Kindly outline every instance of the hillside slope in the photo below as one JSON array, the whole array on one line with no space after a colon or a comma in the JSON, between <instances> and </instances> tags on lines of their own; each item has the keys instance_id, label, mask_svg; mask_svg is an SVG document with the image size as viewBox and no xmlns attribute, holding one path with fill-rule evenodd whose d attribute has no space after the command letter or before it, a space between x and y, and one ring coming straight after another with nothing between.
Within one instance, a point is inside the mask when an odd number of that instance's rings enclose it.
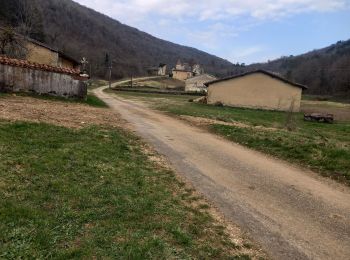
<instances>
[{"instance_id":1,"label":"hillside slope","mask_svg":"<svg viewBox=\"0 0 350 260\"><path fill-rule=\"evenodd\" d=\"M206 71L219 77L238 74L255 69L264 69L279 73L287 78L309 86L308 93L323 95L340 95L350 97L350 40L336 43L328 47L301 55L284 57L267 63L252 64L248 66L234 65L225 60L190 47L186 47L162 40L123 24L93 10L80 5L70 0L1 0L0 17L0 24L4 23L12 25L23 32L22 23L29 24L29 30L24 29L24 33L34 38L45 42L78 59L84 56L89 59L92 70L92 76L97 77L106 77L106 53L113 61L113 78L119 78L126 77L132 74L136 76L146 74L146 68L160 63L167 63L170 67L174 66L178 58L190 63L197 62L202 64Z\"/></svg>"},{"instance_id":2,"label":"hillside slope","mask_svg":"<svg viewBox=\"0 0 350 260\"><path fill-rule=\"evenodd\" d=\"M84 56L88 58L91 62L95 76L104 76L106 72L105 65L107 52L114 62L113 75L116 78L128 76L131 74L140 75L146 72L146 67L161 63L166 63L173 67L178 59L189 62L197 62L203 65L206 71L218 75L226 75L232 64L225 60L195 49L171 43L154 37L148 34L123 24L93 10L80 5L70 0L3 0L2 6L13 6L16 1L29 1L30 5L34 5L36 1L42 21L45 38L45 42L56 47L65 52L77 58ZM9 17L8 12L2 15L0 11L0 19L4 19L13 24L16 19ZM33 8L29 8L29 12L33 12Z\"/></svg>"},{"instance_id":3,"label":"hillside slope","mask_svg":"<svg viewBox=\"0 0 350 260\"><path fill-rule=\"evenodd\" d=\"M253 64L244 69L246 70L259 69L264 69L280 73L281 74L289 79L309 86L308 94L344 96L350 97L350 40L345 41L341 41L328 47L321 49L312 51L303 55L284 57L267 63Z\"/></svg>"}]
</instances>

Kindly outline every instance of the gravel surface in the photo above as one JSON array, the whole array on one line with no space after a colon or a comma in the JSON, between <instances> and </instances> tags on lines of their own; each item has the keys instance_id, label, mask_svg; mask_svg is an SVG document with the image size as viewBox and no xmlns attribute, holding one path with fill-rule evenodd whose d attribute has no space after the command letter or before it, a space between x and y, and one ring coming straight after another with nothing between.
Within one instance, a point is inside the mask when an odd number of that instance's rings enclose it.
<instances>
[{"instance_id":1,"label":"gravel surface","mask_svg":"<svg viewBox=\"0 0 350 260\"><path fill-rule=\"evenodd\" d=\"M113 109L129 122L129 126L169 160L173 167L189 181L193 186L222 211L226 218L239 225L275 259L349 259L350 253L350 195L349 188L321 177L316 174L233 143L187 123L183 121L149 109L144 105L135 101L124 100L114 95L103 92L103 88L94 90L95 94L105 101Z\"/></svg>"}]
</instances>

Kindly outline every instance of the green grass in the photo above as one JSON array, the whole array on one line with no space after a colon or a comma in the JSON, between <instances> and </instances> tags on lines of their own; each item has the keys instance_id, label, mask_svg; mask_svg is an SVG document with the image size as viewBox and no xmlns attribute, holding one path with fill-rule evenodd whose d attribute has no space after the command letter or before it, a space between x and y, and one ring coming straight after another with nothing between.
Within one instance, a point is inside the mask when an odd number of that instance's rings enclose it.
<instances>
[{"instance_id":1,"label":"green grass","mask_svg":"<svg viewBox=\"0 0 350 260\"><path fill-rule=\"evenodd\" d=\"M118 95L122 97L140 100L150 103L153 108L177 115L184 115L201 117L220 120L227 122L233 121L233 120L251 124L252 125L262 125L268 127L276 126L277 127L283 127L286 117L284 112L274 112L268 111L236 108L224 107L219 107L187 102L191 99L197 98L193 96L179 96L156 94L133 93L129 92L118 92ZM299 119L301 119L303 115L298 114Z\"/></svg>"},{"instance_id":2,"label":"green grass","mask_svg":"<svg viewBox=\"0 0 350 260\"><path fill-rule=\"evenodd\" d=\"M329 139L330 135L326 134L326 130L322 128L323 136L327 136L327 141L316 133L310 128L292 132L284 131L273 131L250 128L240 128L232 126L214 125L210 128L215 132L235 142L295 163L308 167L336 180L350 184L350 142L344 139L349 139L349 126L345 127L338 127L337 133L345 135L339 139L335 138ZM318 128L318 126L313 127Z\"/></svg>"},{"instance_id":3,"label":"green grass","mask_svg":"<svg viewBox=\"0 0 350 260\"><path fill-rule=\"evenodd\" d=\"M304 100L315 101L324 101L337 102L346 103L350 103L350 97L345 95L346 96L336 96L318 95L303 95L302 99Z\"/></svg>"},{"instance_id":4,"label":"green grass","mask_svg":"<svg viewBox=\"0 0 350 260\"><path fill-rule=\"evenodd\" d=\"M107 108L108 106L105 102L100 99L93 94L92 93L88 93L86 100L84 100L73 98L68 98L60 97L45 95L40 95L28 93L15 93L15 95L20 96L32 97L34 98L46 100L57 101L72 103L77 103L86 104L90 106L102 108ZM0 98L5 97L7 97L13 94L1 93L0 94Z\"/></svg>"},{"instance_id":5,"label":"green grass","mask_svg":"<svg viewBox=\"0 0 350 260\"><path fill-rule=\"evenodd\" d=\"M91 93L90 92L87 96L87 100L83 103L85 103L91 106L103 108L107 108L108 106L105 102L100 99L93 94Z\"/></svg>"},{"instance_id":6,"label":"green grass","mask_svg":"<svg viewBox=\"0 0 350 260\"><path fill-rule=\"evenodd\" d=\"M154 108L175 115L186 115L214 119L225 122L240 122L245 124L249 127L244 128L222 125L219 123L210 127L210 131L223 136L230 140L252 148L312 169L324 175L345 183L350 185L350 122L337 122L334 124L326 124L307 122L303 121L303 113L297 113L293 114L291 123L287 123L288 114L284 112L267 111L259 110L224 107L218 107L201 104L189 103L188 101L189 97L176 97L160 95L151 95L128 93L118 93L118 95L128 98L141 100L147 102ZM293 131L287 131L288 126L292 126ZM269 130L264 128L274 128L276 130ZM263 128L255 128L255 126L262 126ZM328 102L327 106L333 105ZM331 108L336 109L336 105Z\"/></svg>"},{"instance_id":7,"label":"green grass","mask_svg":"<svg viewBox=\"0 0 350 260\"><path fill-rule=\"evenodd\" d=\"M230 241L223 230L206 211L189 203L194 195L190 189L185 189L184 184L178 181L173 172L151 162L145 154L141 152L139 139L119 129L111 128L93 127L75 130L44 124L0 122L0 259L42 259L46 258L61 259L187 259L249 259L239 248Z\"/></svg>"},{"instance_id":8,"label":"green grass","mask_svg":"<svg viewBox=\"0 0 350 260\"><path fill-rule=\"evenodd\" d=\"M88 90L92 90L100 87L108 85L108 81L104 80L92 79L93 80L89 80L88 83Z\"/></svg>"}]
</instances>

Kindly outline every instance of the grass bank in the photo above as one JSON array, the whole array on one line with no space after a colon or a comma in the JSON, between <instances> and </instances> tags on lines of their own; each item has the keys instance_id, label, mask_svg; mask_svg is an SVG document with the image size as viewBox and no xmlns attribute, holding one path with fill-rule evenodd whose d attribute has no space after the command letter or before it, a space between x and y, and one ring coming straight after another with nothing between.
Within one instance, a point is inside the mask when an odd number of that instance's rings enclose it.
<instances>
[{"instance_id":1,"label":"grass bank","mask_svg":"<svg viewBox=\"0 0 350 260\"><path fill-rule=\"evenodd\" d=\"M323 175L345 183L350 185L350 122L346 121L338 121L334 124L324 124L308 122L303 122L303 113L296 113L292 115L282 112L267 111L236 108L210 106L201 104L189 103L188 100L192 97L177 97L161 95L151 95L128 93L118 93L118 95L126 98L140 100L159 110L176 115L183 115L206 118L217 120L217 122L209 126L210 130L230 140L252 148L303 166L318 172ZM337 104L333 105L329 102L325 105L330 106L335 110L340 109L343 114L344 107ZM230 123L231 122L239 122L244 124L244 127L220 124L220 122ZM306 102L302 105L307 109L309 102ZM318 107L323 107L324 105L321 100ZM292 128L292 132L287 130Z\"/></svg>"},{"instance_id":2,"label":"grass bank","mask_svg":"<svg viewBox=\"0 0 350 260\"><path fill-rule=\"evenodd\" d=\"M45 95L40 95L28 93L16 93L14 94L0 93L0 98L4 98L9 96L10 95L29 97L46 100L57 101L65 102L70 103L77 103L86 104L90 106L103 108L107 108L108 106L105 102L100 99L93 94L88 92L86 100L83 100L75 98L68 98L60 97Z\"/></svg>"},{"instance_id":3,"label":"grass bank","mask_svg":"<svg viewBox=\"0 0 350 260\"><path fill-rule=\"evenodd\" d=\"M44 124L0 122L0 220L0 258L11 259L45 258L64 259L76 258L93 259L251 259L245 254L250 246L245 247L234 244L228 237L223 226L214 220L207 211L208 206L199 202L198 197L175 177L174 173L150 160L142 151L140 141L133 136L117 128L91 127L76 130Z\"/></svg>"},{"instance_id":4,"label":"grass bank","mask_svg":"<svg viewBox=\"0 0 350 260\"><path fill-rule=\"evenodd\" d=\"M59 101L71 103L79 103L86 104L90 106L103 108L107 108L108 106L106 103L94 95L91 91L93 89L103 86L107 84L107 82L102 80L95 80L90 82L89 83L88 92L86 100L83 100L75 98L68 98L55 96L45 95L41 95L30 93L15 93L11 94L7 93L0 93L0 98L2 97L6 97L10 95L25 96L46 100Z\"/></svg>"}]
</instances>

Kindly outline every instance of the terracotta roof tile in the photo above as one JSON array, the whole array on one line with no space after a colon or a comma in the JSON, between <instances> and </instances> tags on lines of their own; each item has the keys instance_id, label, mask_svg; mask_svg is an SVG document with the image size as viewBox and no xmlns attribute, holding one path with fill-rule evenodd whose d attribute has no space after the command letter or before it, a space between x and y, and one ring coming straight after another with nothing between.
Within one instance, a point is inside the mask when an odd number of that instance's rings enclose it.
<instances>
[{"instance_id":1,"label":"terracotta roof tile","mask_svg":"<svg viewBox=\"0 0 350 260\"><path fill-rule=\"evenodd\" d=\"M45 71L58 73L72 75L79 75L79 70L72 69L68 68L63 68L49 65L36 63L25 60L14 59L3 56L0 55L0 64L9 65L17 67L27 68L32 69Z\"/></svg>"}]
</instances>

